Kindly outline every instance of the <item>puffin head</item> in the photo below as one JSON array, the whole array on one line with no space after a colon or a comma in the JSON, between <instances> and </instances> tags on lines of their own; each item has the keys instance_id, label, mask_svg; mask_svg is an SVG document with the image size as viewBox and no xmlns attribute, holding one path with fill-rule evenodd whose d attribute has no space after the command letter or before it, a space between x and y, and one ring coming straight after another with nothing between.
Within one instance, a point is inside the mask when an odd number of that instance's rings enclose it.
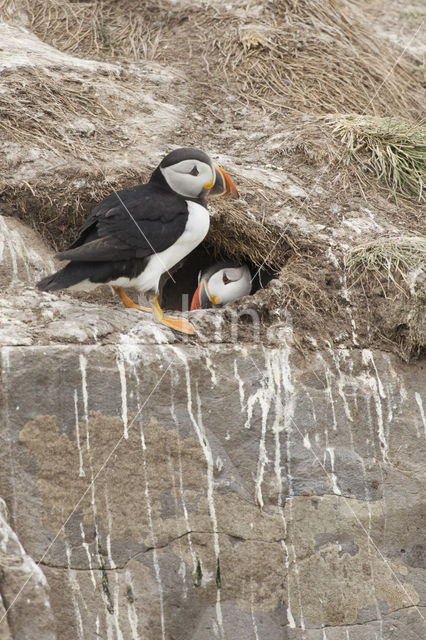
<instances>
[{"instance_id":1,"label":"puffin head","mask_svg":"<svg viewBox=\"0 0 426 640\"><path fill-rule=\"evenodd\" d=\"M249 294L252 287L251 273L247 265L239 265L236 263L227 261L225 262L217 263L199 273L198 282L198 286L193 296L190 309L210 308L216 306L222 306L239 298Z\"/></svg>"},{"instance_id":2,"label":"puffin head","mask_svg":"<svg viewBox=\"0 0 426 640\"><path fill-rule=\"evenodd\" d=\"M207 195L224 196L231 195L238 196L238 192L232 180L224 170L212 162L208 155L199 149L191 148L179 148L165 156L151 177L151 181L156 181L166 185L172 191L186 198L197 199L204 199Z\"/></svg>"}]
</instances>

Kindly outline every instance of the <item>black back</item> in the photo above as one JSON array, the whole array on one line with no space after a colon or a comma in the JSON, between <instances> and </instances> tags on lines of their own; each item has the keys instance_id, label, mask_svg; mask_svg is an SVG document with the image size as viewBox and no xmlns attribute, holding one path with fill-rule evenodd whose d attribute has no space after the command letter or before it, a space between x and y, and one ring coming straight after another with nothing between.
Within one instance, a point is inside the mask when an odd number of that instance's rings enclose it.
<instances>
[{"instance_id":1,"label":"black back","mask_svg":"<svg viewBox=\"0 0 426 640\"><path fill-rule=\"evenodd\" d=\"M68 249L57 256L60 260L85 261L89 262L127 260L134 258L145 258L157 252L161 252L171 246L184 231L188 216L188 211L185 198L168 189L164 180L164 187L160 181L153 180L146 184L115 192L102 201L93 209L92 213L80 229L77 240Z\"/></svg>"}]
</instances>

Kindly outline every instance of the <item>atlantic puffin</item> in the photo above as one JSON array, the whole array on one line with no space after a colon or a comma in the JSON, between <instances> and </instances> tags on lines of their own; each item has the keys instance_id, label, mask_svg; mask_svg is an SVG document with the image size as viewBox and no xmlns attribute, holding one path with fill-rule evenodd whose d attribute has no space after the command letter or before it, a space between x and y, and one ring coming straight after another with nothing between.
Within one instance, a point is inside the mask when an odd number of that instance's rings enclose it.
<instances>
[{"instance_id":1,"label":"atlantic puffin","mask_svg":"<svg viewBox=\"0 0 426 640\"><path fill-rule=\"evenodd\" d=\"M222 306L228 303L236 300L250 293L252 288L252 280L250 271L247 265L240 265L237 263L229 261L224 261L216 263L204 270L200 271L198 278L198 286L193 296L190 309L192 310L209 308L217 306Z\"/></svg>"},{"instance_id":2,"label":"atlantic puffin","mask_svg":"<svg viewBox=\"0 0 426 640\"><path fill-rule=\"evenodd\" d=\"M166 155L152 174L148 183L114 192L96 206L89 217L80 229L76 240L68 249L55 256L60 260L70 260L65 267L37 283L39 289L45 291L68 289L76 291L90 291L103 284L112 285L126 307L153 313L157 321L182 333L193 334L195 329L186 319L165 317L158 300L160 278L194 249L205 237L209 228L209 215L206 205L206 197L210 195L223 196L238 195L237 189L228 174L213 162L205 152L194 148L179 148ZM152 309L135 304L123 291L122 287L133 287L150 299Z\"/></svg>"}]
</instances>

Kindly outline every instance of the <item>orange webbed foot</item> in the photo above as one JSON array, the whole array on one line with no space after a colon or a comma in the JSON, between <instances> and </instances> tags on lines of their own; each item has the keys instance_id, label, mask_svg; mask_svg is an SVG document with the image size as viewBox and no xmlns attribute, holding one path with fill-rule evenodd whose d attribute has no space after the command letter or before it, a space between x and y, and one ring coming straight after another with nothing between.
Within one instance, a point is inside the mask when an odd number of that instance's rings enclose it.
<instances>
[{"instance_id":1,"label":"orange webbed foot","mask_svg":"<svg viewBox=\"0 0 426 640\"><path fill-rule=\"evenodd\" d=\"M142 306L135 303L131 300L123 290L121 287L113 287L115 291L120 297L124 305L128 308L132 308L140 310L148 313L152 313L152 309L151 308Z\"/></svg>"}]
</instances>

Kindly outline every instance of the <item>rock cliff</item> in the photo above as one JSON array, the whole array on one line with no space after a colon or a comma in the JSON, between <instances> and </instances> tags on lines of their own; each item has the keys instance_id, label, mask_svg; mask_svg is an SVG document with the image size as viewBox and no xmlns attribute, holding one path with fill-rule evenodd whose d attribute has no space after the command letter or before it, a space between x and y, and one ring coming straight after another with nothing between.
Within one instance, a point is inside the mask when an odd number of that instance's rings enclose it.
<instances>
[{"instance_id":1,"label":"rock cliff","mask_svg":"<svg viewBox=\"0 0 426 640\"><path fill-rule=\"evenodd\" d=\"M381 3L338 3L331 9L318 2L226 3L79 3L12 1L0 3L4 46L0 56L1 101L4 108L0 215L0 496L0 638L6 640L199 640L244 638L256 640L415 640L426 635L425 452L426 424L424 228L419 197L415 162L403 190L376 174L367 150L371 127L396 126L394 118L416 118L421 110L416 19L395 1L384 15ZM197 336L185 339L133 310L122 309L109 290L92 296L39 293L33 283L54 268L54 251L67 243L94 202L113 189L142 181L165 151L180 144L205 147L233 174L243 197L237 204L213 204L211 231L205 243L176 276L179 294L190 294L195 270L218 254L240 258L272 279L267 287L224 310L191 313ZM356 157L348 152L348 135L360 142L365 146ZM385 62L373 64L375 47L381 48ZM402 15L405 27L396 34L393 26ZM176 310L180 305L165 292L166 302Z\"/></svg>"}]
</instances>

